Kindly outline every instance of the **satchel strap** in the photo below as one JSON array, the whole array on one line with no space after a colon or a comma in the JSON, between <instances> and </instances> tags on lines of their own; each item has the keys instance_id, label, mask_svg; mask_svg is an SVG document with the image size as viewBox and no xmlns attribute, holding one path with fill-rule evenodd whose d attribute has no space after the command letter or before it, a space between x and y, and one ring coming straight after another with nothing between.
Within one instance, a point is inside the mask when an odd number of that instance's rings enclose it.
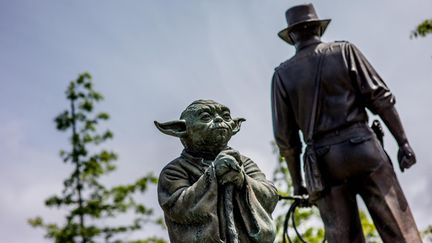
<instances>
[{"instance_id":1,"label":"satchel strap","mask_svg":"<svg viewBox=\"0 0 432 243\"><path fill-rule=\"evenodd\" d=\"M313 141L313 137L315 125L315 122L317 114L318 99L320 87L321 71L322 64L324 55L326 54L326 50L324 46L322 54L318 52L319 58L317 66L317 70L315 76L315 86L313 103L311 117L310 119L308 133L306 139L306 144L308 145L312 145Z\"/></svg>"}]
</instances>

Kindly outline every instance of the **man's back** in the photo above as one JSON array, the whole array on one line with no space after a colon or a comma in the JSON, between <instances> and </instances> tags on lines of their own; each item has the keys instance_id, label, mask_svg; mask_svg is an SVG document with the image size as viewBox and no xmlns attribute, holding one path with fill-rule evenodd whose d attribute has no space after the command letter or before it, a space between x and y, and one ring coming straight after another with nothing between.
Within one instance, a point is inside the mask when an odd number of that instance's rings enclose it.
<instances>
[{"instance_id":1,"label":"man's back","mask_svg":"<svg viewBox=\"0 0 432 243\"><path fill-rule=\"evenodd\" d=\"M376 72L354 45L347 42L335 42L331 43L316 43L305 47L299 50L294 57L283 63L277 68L273 80L273 98L276 104L284 103L291 105L291 112L279 114L277 116L287 116L280 121L293 119L303 134L307 134L311 113L316 80L316 75L320 76L320 81L316 126L314 132L317 136L326 132L360 122L367 122L367 114L364 108L368 108L375 113L394 104L394 97ZM319 55L323 55L320 74L317 74ZM279 124L284 128L284 124Z\"/></svg>"}]
</instances>

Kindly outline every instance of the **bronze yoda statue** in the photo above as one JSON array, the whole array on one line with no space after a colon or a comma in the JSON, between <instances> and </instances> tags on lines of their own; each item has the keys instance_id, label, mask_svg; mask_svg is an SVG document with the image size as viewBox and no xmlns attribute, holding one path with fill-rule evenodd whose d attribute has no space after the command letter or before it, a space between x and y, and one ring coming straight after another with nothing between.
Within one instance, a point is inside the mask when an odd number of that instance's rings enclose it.
<instances>
[{"instance_id":1,"label":"bronze yoda statue","mask_svg":"<svg viewBox=\"0 0 432 243\"><path fill-rule=\"evenodd\" d=\"M230 138L240 130L241 123L246 120L242 118L232 119L228 107L211 100L196 100L183 111L179 120L162 123L155 122L156 127L163 133L180 138L184 148L180 156L166 165L160 174L158 186L158 199L163 211L171 242L180 243L207 242L225 242L229 243L242 242L272 243L275 238L275 229L271 215L278 201L277 191L273 184L267 180L264 174L253 161L227 146Z\"/></svg>"}]
</instances>

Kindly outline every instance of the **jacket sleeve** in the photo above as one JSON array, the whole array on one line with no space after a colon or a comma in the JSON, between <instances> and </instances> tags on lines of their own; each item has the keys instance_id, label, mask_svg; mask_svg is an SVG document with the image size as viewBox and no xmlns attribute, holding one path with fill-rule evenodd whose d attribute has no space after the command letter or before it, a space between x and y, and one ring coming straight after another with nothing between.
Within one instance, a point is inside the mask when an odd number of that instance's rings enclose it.
<instances>
[{"instance_id":1,"label":"jacket sleeve","mask_svg":"<svg viewBox=\"0 0 432 243\"><path fill-rule=\"evenodd\" d=\"M272 118L273 122L273 130L276 144L277 144L280 150L281 155L288 157L298 157L301 153L302 146L299 135L299 128L295 119L294 113L285 88L283 85L281 78L277 70L276 70L272 78L271 97Z\"/></svg>"},{"instance_id":2,"label":"jacket sleeve","mask_svg":"<svg viewBox=\"0 0 432 243\"><path fill-rule=\"evenodd\" d=\"M159 178L158 191L159 203L164 211L166 217L177 223L183 224L209 222L211 216L216 212L217 204L217 184L214 169L212 166L208 167L206 171L202 174L196 182L191 183L187 173L178 165L171 165L163 169Z\"/></svg>"},{"instance_id":3,"label":"jacket sleeve","mask_svg":"<svg viewBox=\"0 0 432 243\"><path fill-rule=\"evenodd\" d=\"M345 45L346 60L351 77L360 93L366 107L374 114L378 114L385 109L394 106L395 102L395 98L385 83L372 66L356 46L347 42Z\"/></svg>"}]
</instances>

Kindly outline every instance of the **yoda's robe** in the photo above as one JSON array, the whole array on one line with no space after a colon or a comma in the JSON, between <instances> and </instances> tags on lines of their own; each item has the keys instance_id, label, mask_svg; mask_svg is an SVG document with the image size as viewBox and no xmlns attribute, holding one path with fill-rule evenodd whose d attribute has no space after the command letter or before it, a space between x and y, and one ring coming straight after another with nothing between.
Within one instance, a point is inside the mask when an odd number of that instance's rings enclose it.
<instances>
[{"instance_id":1,"label":"yoda's robe","mask_svg":"<svg viewBox=\"0 0 432 243\"><path fill-rule=\"evenodd\" d=\"M168 164L161 172L158 185L158 199L164 213L171 243L216 242L223 242L226 236L223 229L225 224L223 197L223 186L218 185L215 174L214 168L209 161L194 157L183 151L181 156ZM245 183L241 189L235 189L233 199L235 226L238 236L239 242L273 243L275 238L275 229L271 215L278 200L277 191L273 184L266 180L265 176L253 161L241 155L245 176Z\"/></svg>"}]
</instances>

